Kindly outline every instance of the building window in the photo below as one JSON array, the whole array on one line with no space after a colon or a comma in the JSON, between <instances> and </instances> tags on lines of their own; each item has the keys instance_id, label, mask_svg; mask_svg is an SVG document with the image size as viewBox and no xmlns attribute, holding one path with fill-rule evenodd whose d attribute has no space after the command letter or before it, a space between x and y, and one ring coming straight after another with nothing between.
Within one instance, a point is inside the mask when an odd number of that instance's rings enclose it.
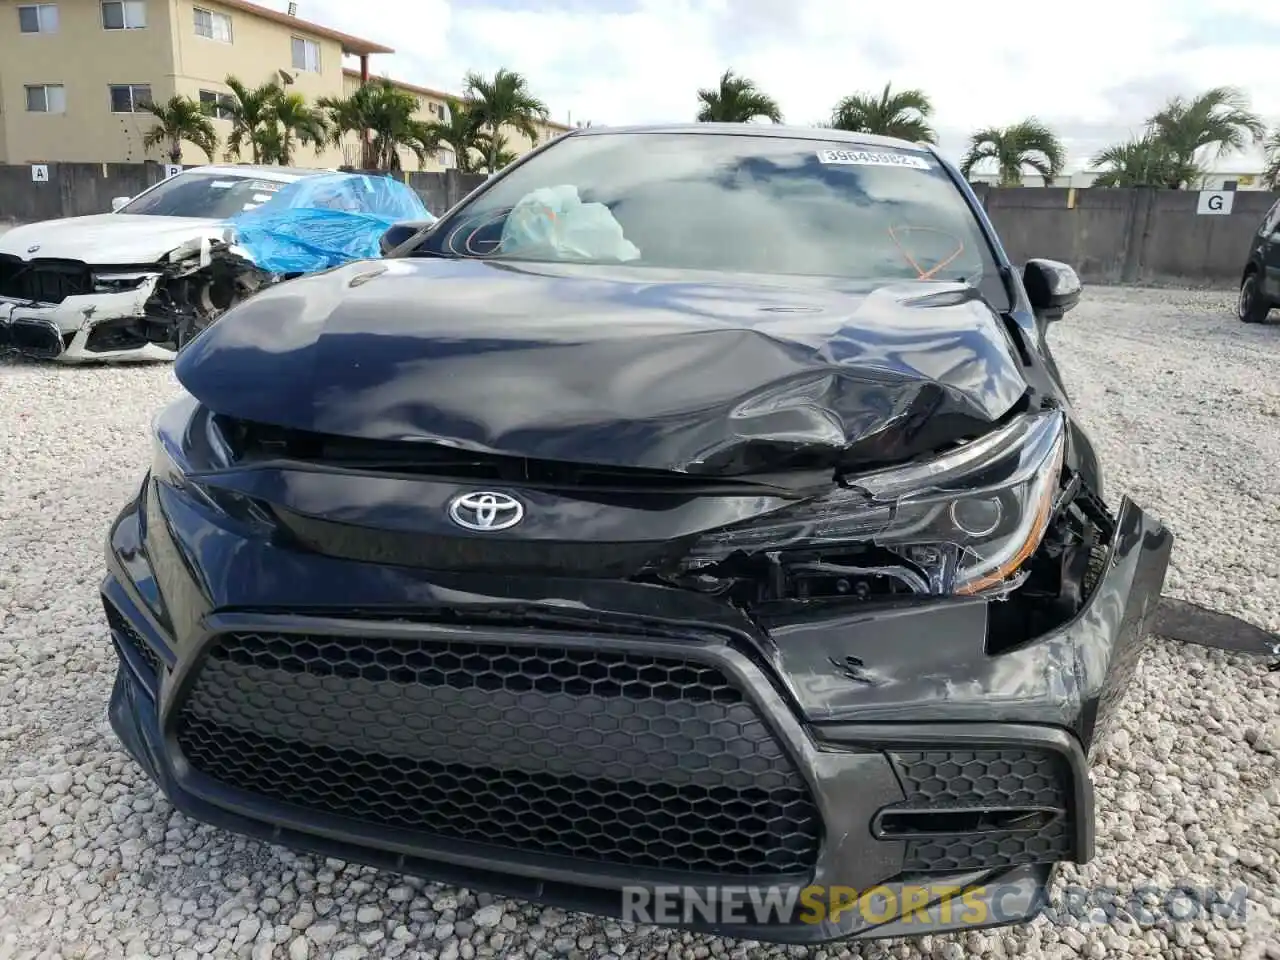
<instances>
[{"instance_id":1,"label":"building window","mask_svg":"<svg viewBox=\"0 0 1280 960\"><path fill-rule=\"evenodd\" d=\"M232 29L231 16L197 7L194 10L194 26L196 35L218 41L228 43L232 43Z\"/></svg>"},{"instance_id":2,"label":"building window","mask_svg":"<svg viewBox=\"0 0 1280 960\"><path fill-rule=\"evenodd\" d=\"M132 113L139 112L144 106L152 101L150 84L122 84L109 86L112 113Z\"/></svg>"},{"instance_id":3,"label":"building window","mask_svg":"<svg viewBox=\"0 0 1280 960\"><path fill-rule=\"evenodd\" d=\"M141 29L146 27L146 7L145 0L102 0L101 5L102 20L104 29L109 30L120 30Z\"/></svg>"},{"instance_id":4,"label":"building window","mask_svg":"<svg viewBox=\"0 0 1280 960\"><path fill-rule=\"evenodd\" d=\"M231 119L235 100L231 95L207 90L199 90L199 101L203 110L207 115L216 119Z\"/></svg>"},{"instance_id":5,"label":"building window","mask_svg":"<svg viewBox=\"0 0 1280 960\"><path fill-rule=\"evenodd\" d=\"M46 4L24 5L18 7L20 32L25 34L44 33L56 33L58 29L58 10L56 4Z\"/></svg>"},{"instance_id":6,"label":"building window","mask_svg":"<svg viewBox=\"0 0 1280 960\"><path fill-rule=\"evenodd\" d=\"M63 84L38 84L25 86L26 100L26 108L28 112L62 114L66 111L65 90Z\"/></svg>"},{"instance_id":7,"label":"building window","mask_svg":"<svg viewBox=\"0 0 1280 960\"><path fill-rule=\"evenodd\" d=\"M316 41L294 36L291 41L292 49L292 64L295 69L319 73L320 69L320 47Z\"/></svg>"}]
</instances>

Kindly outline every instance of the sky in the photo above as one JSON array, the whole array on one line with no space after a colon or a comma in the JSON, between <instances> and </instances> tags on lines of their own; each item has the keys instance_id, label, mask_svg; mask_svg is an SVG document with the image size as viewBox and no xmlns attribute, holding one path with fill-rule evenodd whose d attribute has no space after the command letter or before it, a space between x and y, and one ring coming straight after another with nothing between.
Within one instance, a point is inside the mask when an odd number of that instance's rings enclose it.
<instances>
[{"instance_id":1,"label":"sky","mask_svg":"<svg viewBox=\"0 0 1280 960\"><path fill-rule=\"evenodd\" d=\"M693 120L698 88L713 87L727 67L749 78L779 102L786 122L803 126L826 120L842 95L894 88L921 88L932 98L942 151L958 161L973 130L1035 116L1051 125L1067 145L1070 169L1081 169L1098 150L1141 131L1142 121L1172 96L1227 84L1243 88L1269 124L1280 127L1280 72L1275 68L1280 41L1280 4L1243 0L1074 0L1053 5L995 0L972 4L924 0L362 0L298 0L298 16L394 47L397 53L370 57L371 73L448 91L459 91L466 70L490 73L503 66L522 73L557 121L615 125ZM1244 156L1218 164L1218 168L1253 168L1261 159ZM286 0L258 0L283 10Z\"/></svg>"}]
</instances>

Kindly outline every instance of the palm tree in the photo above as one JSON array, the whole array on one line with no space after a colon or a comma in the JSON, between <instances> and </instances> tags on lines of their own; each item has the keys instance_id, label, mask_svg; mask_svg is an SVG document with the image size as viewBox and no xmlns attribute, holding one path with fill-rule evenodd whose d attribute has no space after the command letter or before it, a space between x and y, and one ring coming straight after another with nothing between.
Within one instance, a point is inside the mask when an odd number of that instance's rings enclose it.
<instances>
[{"instance_id":1,"label":"palm tree","mask_svg":"<svg viewBox=\"0 0 1280 960\"><path fill-rule=\"evenodd\" d=\"M509 127L527 136L533 144L537 144L539 135L536 123L549 119L549 112L545 104L531 93L526 79L520 74L501 67L490 80L475 72L469 72L464 79L464 88L470 112L488 135L487 164L491 173L498 168L498 156L501 151L498 139L502 127Z\"/></svg>"},{"instance_id":2,"label":"palm tree","mask_svg":"<svg viewBox=\"0 0 1280 960\"><path fill-rule=\"evenodd\" d=\"M1265 146L1266 166L1263 176L1263 184L1273 190L1280 190L1280 128L1271 135Z\"/></svg>"},{"instance_id":3,"label":"palm tree","mask_svg":"<svg viewBox=\"0 0 1280 960\"><path fill-rule=\"evenodd\" d=\"M1249 97L1236 87L1223 86L1209 89L1188 100L1180 96L1170 99L1165 107L1147 120L1152 133L1166 144L1176 161L1176 169L1170 171L1170 177L1179 176L1177 180L1170 179L1165 185L1175 189L1196 179L1202 174L1198 161L1202 153L1210 148L1213 157L1243 150L1262 141L1265 136L1265 126L1259 116L1251 111Z\"/></svg>"},{"instance_id":4,"label":"palm tree","mask_svg":"<svg viewBox=\"0 0 1280 960\"><path fill-rule=\"evenodd\" d=\"M481 124L468 105L455 98L446 98L447 116L443 119L427 123L427 132L435 144L447 144L455 154L456 169L462 173L474 173L487 164L486 158L492 144L489 138L480 132Z\"/></svg>"},{"instance_id":5,"label":"palm tree","mask_svg":"<svg viewBox=\"0 0 1280 960\"><path fill-rule=\"evenodd\" d=\"M937 143L936 133L929 123L933 108L930 98L921 90L913 89L891 92L891 85L887 83L880 95L857 93L844 97L834 108L830 125L837 129L893 137L914 142Z\"/></svg>"},{"instance_id":6,"label":"palm tree","mask_svg":"<svg viewBox=\"0 0 1280 960\"><path fill-rule=\"evenodd\" d=\"M1107 147L1091 158L1090 169L1101 170L1092 184L1097 187L1164 187L1172 180L1193 176L1194 171L1179 170L1180 164L1167 145L1157 135L1149 134Z\"/></svg>"},{"instance_id":7,"label":"palm tree","mask_svg":"<svg viewBox=\"0 0 1280 960\"><path fill-rule=\"evenodd\" d=\"M494 173L517 159L517 154L513 151L506 149L506 138L501 134L491 135L489 145L496 148L493 154L494 158L494 165L484 172Z\"/></svg>"},{"instance_id":8,"label":"palm tree","mask_svg":"<svg viewBox=\"0 0 1280 960\"><path fill-rule=\"evenodd\" d=\"M700 104L696 118L698 122L720 122L745 123L762 116L774 123L782 123L782 114L776 101L761 91L752 80L736 75L730 68L720 78L718 87L699 89L697 95Z\"/></svg>"},{"instance_id":9,"label":"palm tree","mask_svg":"<svg viewBox=\"0 0 1280 960\"><path fill-rule=\"evenodd\" d=\"M369 136L374 90L372 83L365 83L347 97L321 97L316 102L316 106L325 113L333 146L341 148L344 136L349 133L356 133L361 149L360 169L365 170L377 169L377 160L374 155L372 141Z\"/></svg>"},{"instance_id":10,"label":"palm tree","mask_svg":"<svg viewBox=\"0 0 1280 960\"><path fill-rule=\"evenodd\" d=\"M418 103L417 98L408 92L398 89L386 78L363 85L346 98L321 98L316 104L327 112L331 139L335 145L340 145L344 134L354 131L362 142L363 168L392 171L401 169L401 148L409 149L417 157L420 167L438 146L430 123L415 119Z\"/></svg>"},{"instance_id":11,"label":"palm tree","mask_svg":"<svg viewBox=\"0 0 1280 960\"><path fill-rule=\"evenodd\" d=\"M1049 127L1033 117L1003 128L986 128L972 135L969 148L960 165L960 171L968 179L976 165L987 160L994 160L997 166L1001 186L1019 186L1022 182L1023 169L1028 166L1041 175L1048 186L1063 171L1066 159L1065 147Z\"/></svg>"},{"instance_id":12,"label":"palm tree","mask_svg":"<svg viewBox=\"0 0 1280 960\"><path fill-rule=\"evenodd\" d=\"M146 150L167 143L170 163L178 164L182 162L183 142L190 142L202 150L211 162L218 147L218 137L211 120L199 103L186 96L176 95L163 104L156 104L149 101L141 102L139 106L157 118L157 122L144 136L143 145Z\"/></svg>"},{"instance_id":13,"label":"palm tree","mask_svg":"<svg viewBox=\"0 0 1280 960\"><path fill-rule=\"evenodd\" d=\"M272 160L286 166L291 164L295 142L314 146L318 155L330 139L326 122L321 112L307 103L305 97L298 93L286 93L277 98L270 111L278 132L278 142Z\"/></svg>"},{"instance_id":14,"label":"palm tree","mask_svg":"<svg viewBox=\"0 0 1280 960\"><path fill-rule=\"evenodd\" d=\"M284 92L276 82L271 81L251 89L234 76L227 76L225 82L233 95L224 103L223 109L229 113L232 129L227 141L226 157L239 159L244 147L248 144L252 162L256 164L265 161L263 146L274 150L274 141L279 138L272 135L275 127L274 105Z\"/></svg>"}]
</instances>

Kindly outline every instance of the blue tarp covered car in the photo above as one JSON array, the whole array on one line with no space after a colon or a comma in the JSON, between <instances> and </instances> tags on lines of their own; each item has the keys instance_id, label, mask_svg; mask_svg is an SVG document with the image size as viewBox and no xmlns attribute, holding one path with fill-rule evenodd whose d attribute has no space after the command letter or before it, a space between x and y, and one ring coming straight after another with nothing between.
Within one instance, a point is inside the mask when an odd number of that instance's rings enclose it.
<instances>
[{"instance_id":1,"label":"blue tarp covered car","mask_svg":"<svg viewBox=\"0 0 1280 960\"><path fill-rule=\"evenodd\" d=\"M303 178L281 189L269 202L231 218L230 226L235 232L234 247L260 269L272 274L289 275L321 271L359 259L379 257L378 240L392 224L402 221L430 221L434 218L415 191L391 177L337 173Z\"/></svg>"},{"instance_id":2,"label":"blue tarp covered car","mask_svg":"<svg viewBox=\"0 0 1280 960\"><path fill-rule=\"evenodd\" d=\"M168 271L144 306L143 336L150 342L177 350L229 309L267 285L381 255L379 241L388 228L399 222L429 223L435 219L415 191L403 183L388 176L342 173L307 176L280 189L267 201L231 217L220 240L199 239L170 253Z\"/></svg>"}]
</instances>

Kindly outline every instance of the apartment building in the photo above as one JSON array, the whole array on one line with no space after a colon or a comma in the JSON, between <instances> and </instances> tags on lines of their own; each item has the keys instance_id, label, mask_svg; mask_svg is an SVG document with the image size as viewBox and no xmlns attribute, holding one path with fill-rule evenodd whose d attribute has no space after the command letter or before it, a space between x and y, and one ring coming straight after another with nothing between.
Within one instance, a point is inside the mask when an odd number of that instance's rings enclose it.
<instances>
[{"instance_id":1,"label":"apartment building","mask_svg":"<svg viewBox=\"0 0 1280 960\"><path fill-rule=\"evenodd\" d=\"M419 106L417 118L426 121L440 120L446 117L448 98L461 99L459 95L391 79L396 88L417 98ZM524 134L513 129L504 129L505 149L520 156L531 149L572 129L569 125L547 121L534 123L538 136L536 145ZM456 161L451 150L443 149L420 166L425 171L437 171L456 166ZM344 91L346 95L353 93L364 82L360 70L348 68L344 70ZM360 149L354 142L344 148L344 163L357 164L360 158ZM406 170L418 169L418 159L407 151L402 151L402 165ZM375 81L390 78L372 77Z\"/></svg>"},{"instance_id":2,"label":"apartment building","mask_svg":"<svg viewBox=\"0 0 1280 960\"><path fill-rule=\"evenodd\" d=\"M141 141L154 122L138 105L147 97L161 102L178 93L213 103L226 92L225 77L233 74L252 86L274 78L310 98L344 94L343 55L357 57L366 71L370 55L393 53L392 48L242 0L57 0L35 3L20 0L0 0L0 160L9 163L72 161L128 162L148 158ZM318 157L308 148L296 160L323 167L341 163L341 151L330 150ZM202 152L188 144L184 162L205 162ZM224 138L230 126L224 122L216 124ZM153 150L149 157L162 160L162 152Z\"/></svg>"},{"instance_id":3,"label":"apartment building","mask_svg":"<svg viewBox=\"0 0 1280 960\"><path fill-rule=\"evenodd\" d=\"M136 162L146 159L165 160L165 146L146 151L142 141L156 121L139 104L184 95L206 104L224 143L231 127L218 106L229 93L225 80L230 74L252 87L273 79L310 99L345 96L370 75L370 58L395 52L390 47L300 18L294 2L283 12L244 0L0 0L0 163L95 162ZM298 147L292 161L298 166L335 167L360 160L353 136L345 147ZM443 115L445 93L399 83L420 98L423 119ZM182 160L189 164L208 162L202 151L186 143ZM512 132L507 148L521 154L532 145ZM440 170L453 159L444 150L424 168ZM547 137L569 128L548 123ZM405 157L405 169L417 169L417 159Z\"/></svg>"}]
</instances>

